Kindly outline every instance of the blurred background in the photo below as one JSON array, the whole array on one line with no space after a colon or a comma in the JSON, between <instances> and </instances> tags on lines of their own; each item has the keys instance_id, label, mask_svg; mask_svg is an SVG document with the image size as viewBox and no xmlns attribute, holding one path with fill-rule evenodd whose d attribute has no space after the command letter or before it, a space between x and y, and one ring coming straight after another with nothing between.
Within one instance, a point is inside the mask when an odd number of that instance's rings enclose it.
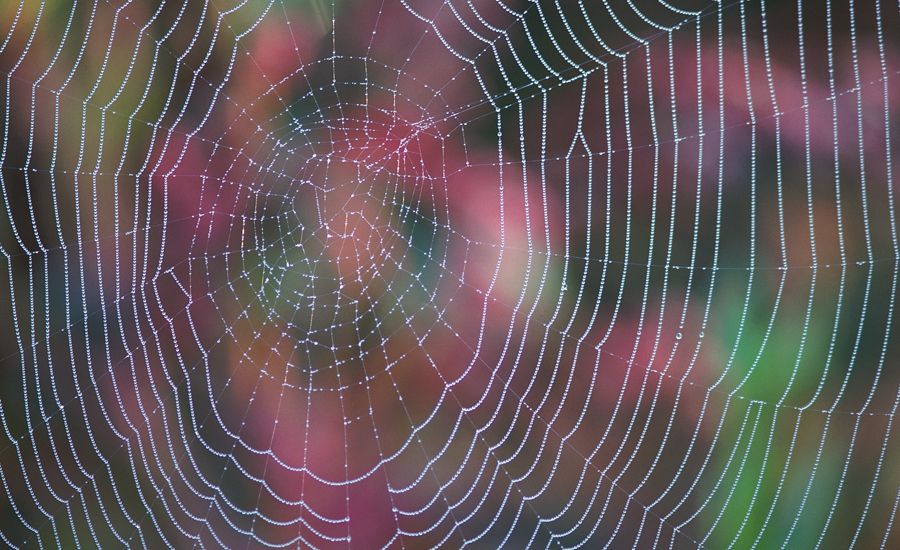
<instances>
[{"instance_id":1,"label":"blurred background","mask_svg":"<svg viewBox=\"0 0 900 550\"><path fill-rule=\"evenodd\" d=\"M2 84L0 350L0 541L17 547L574 547L894 547L900 449L893 424L898 402L898 342L894 325L898 269L894 166L898 102L898 5L878 0L811 2L738 1L288 0L13 0L0 4L0 71Z\"/></svg>"}]
</instances>

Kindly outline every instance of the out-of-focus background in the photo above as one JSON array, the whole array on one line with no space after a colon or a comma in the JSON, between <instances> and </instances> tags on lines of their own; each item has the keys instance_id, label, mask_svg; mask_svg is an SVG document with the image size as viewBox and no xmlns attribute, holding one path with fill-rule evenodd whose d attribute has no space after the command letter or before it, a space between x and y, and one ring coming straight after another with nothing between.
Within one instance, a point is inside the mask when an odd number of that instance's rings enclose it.
<instances>
[{"instance_id":1,"label":"out-of-focus background","mask_svg":"<svg viewBox=\"0 0 900 550\"><path fill-rule=\"evenodd\" d=\"M254 0L12 0L0 4L0 192L0 419L0 541L17 547L551 547L891 547L900 479L895 418L900 380L895 320L898 250L895 210L900 7L881 0L776 1Z\"/></svg>"}]
</instances>

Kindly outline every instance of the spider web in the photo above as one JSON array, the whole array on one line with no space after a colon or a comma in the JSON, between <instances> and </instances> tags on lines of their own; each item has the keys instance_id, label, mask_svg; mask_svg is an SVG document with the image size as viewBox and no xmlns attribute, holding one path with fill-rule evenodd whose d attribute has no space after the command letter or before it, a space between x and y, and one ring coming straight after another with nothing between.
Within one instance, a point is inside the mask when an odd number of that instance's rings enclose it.
<instances>
[{"instance_id":1,"label":"spider web","mask_svg":"<svg viewBox=\"0 0 900 550\"><path fill-rule=\"evenodd\" d=\"M409 0L195 0L176 2L22 0L1 6L0 64L4 82L0 249L3 257L0 480L4 486L0 538L11 547L725 547L892 546L900 482L893 422L900 399L893 323L899 258L894 208L894 155L898 6L881 0L808 2Z\"/></svg>"}]
</instances>

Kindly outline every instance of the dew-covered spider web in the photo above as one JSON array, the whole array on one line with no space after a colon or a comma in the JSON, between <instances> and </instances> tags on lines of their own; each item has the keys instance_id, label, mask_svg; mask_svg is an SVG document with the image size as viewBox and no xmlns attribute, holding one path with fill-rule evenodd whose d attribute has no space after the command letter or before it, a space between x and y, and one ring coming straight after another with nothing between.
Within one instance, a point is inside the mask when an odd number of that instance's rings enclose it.
<instances>
[{"instance_id":1,"label":"dew-covered spider web","mask_svg":"<svg viewBox=\"0 0 900 550\"><path fill-rule=\"evenodd\" d=\"M900 398L900 346L894 325L899 255L894 198L900 84L900 3L889 0L14 0L0 3L0 194L0 421L0 541L11 547L457 548L790 548L897 547L900 441L894 422Z\"/></svg>"}]
</instances>

